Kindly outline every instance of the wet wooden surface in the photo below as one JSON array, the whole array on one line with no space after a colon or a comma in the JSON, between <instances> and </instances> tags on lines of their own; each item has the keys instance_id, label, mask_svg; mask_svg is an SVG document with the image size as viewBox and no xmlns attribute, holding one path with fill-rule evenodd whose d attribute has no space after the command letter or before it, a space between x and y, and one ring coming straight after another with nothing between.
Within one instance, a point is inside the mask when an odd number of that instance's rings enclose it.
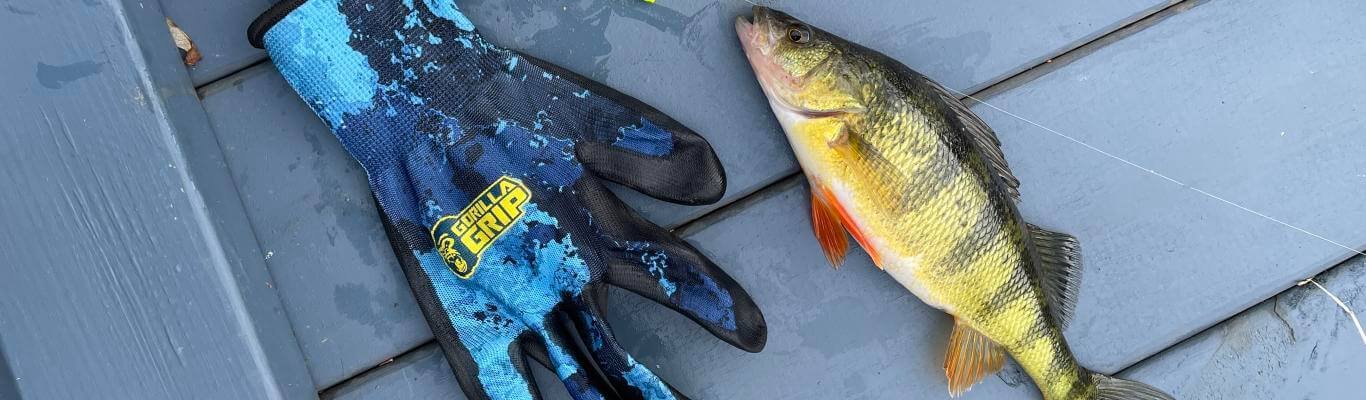
<instances>
[{"instance_id":1,"label":"wet wooden surface","mask_svg":"<svg viewBox=\"0 0 1366 400\"><path fill-rule=\"evenodd\" d=\"M83 0L79 1L7 1L0 4L0 31L7 35L0 64L0 121L0 270L0 399L229 399L310 398L317 395L241 206L238 195L156 2Z\"/></svg>"},{"instance_id":2,"label":"wet wooden surface","mask_svg":"<svg viewBox=\"0 0 1366 400\"><path fill-rule=\"evenodd\" d=\"M1309 284L1285 291L1129 369L1126 375L1167 388L1180 399L1350 399L1361 396L1361 371L1366 371L1366 344L1348 315L1326 293ZM1359 256L1314 278L1359 315L1366 309L1366 260Z\"/></svg>"},{"instance_id":3,"label":"wet wooden surface","mask_svg":"<svg viewBox=\"0 0 1366 400\"><path fill-rule=\"evenodd\" d=\"M0 289L0 398L70 397L122 378L130 398L178 397L191 387L212 388L224 397L310 397L320 389L327 398L462 398L388 248L359 168L244 36L245 26L269 0L237 0L213 3L163 0L160 9L127 13L143 25L167 13L198 42L206 60L185 74L172 50L96 51L119 40L52 46L38 60L4 64L22 101L7 103L5 132L8 167L5 221L17 221L0 250L13 264ZM1079 236L1087 266L1078 317L1066 334L1087 367L1150 382L1183 398L1342 398L1356 392L1350 379L1366 350L1343 313L1315 288L1291 286L1348 258L1353 252L1206 195L1213 195L1354 249L1365 245L1366 165L1361 73L1366 6L1343 0L1292 4L1264 0L1188 2L1124 35L1117 35L991 89L986 101L1055 132L979 104L973 108L997 130L1024 192L1021 209L1031 221ZM947 398L940 364L950 322L875 269L858 250L839 273L828 269L808 230L806 187L792 176L797 168L735 42L730 22L749 5L739 2L464 2L460 4L492 40L569 67L652 103L708 137L726 165L732 185L722 205L693 208L670 206L626 192L626 199L660 224L674 227L737 278L763 307L770 329L769 347L758 355L735 350L663 308L629 294L614 293L611 319L628 351L693 398ZM864 4L834 8L817 1L765 2L889 54L961 91L986 87L1164 7L1155 0L1005 5L993 2ZM74 243L79 231L46 229L35 216L101 211L92 205L61 212L38 200L83 197L90 188L129 194L126 207L102 211L119 234L101 235L113 260L37 243ZM102 144L104 131L130 135L99 151L78 153L95 171L51 177L15 155L29 153L57 162L74 150L51 147L57 132ZM1013 365L969 392L968 399L1037 398L1033 384ZM105 41L129 31L145 46L163 38L90 11L61 17ZM1364 309L1362 262L1353 260L1324 274L1320 280L1357 310ZM56 371L36 363L47 357L60 364L115 356L123 363L92 370L90 382L56 384ZM10 2L0 13L6 20L53 19L57 4ZM538 379L549 398L567 398L552 376L537 367ZM136 101L148 84L166 98L162 110ZM94 326L125 326L98 340L79 337ZM1060 133L1170 178L1179 184L1073 142ZM151 64L151 77L130 75L137 63ZM25 268L55 264L87 265L86 269ZM109 6L88 0L69 8ZM187 95L197 85L202 104ZM208 367L223 376L195 375Z\"/></svg>"}]
</instances>

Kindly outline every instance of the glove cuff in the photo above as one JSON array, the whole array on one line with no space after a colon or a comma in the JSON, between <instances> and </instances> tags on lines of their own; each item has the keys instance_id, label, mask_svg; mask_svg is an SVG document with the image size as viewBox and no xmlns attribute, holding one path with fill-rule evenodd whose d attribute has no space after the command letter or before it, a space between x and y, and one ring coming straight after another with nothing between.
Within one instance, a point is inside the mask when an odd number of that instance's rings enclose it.
<instances>
[{"instance_id":1,"label":"glove cuff","mask_svg":"<svg viewBox=\"0 0 1366 400\"><path fill-rule=\"evenodd\" d=\"M259 49L265 49L265 37L269 30L293 11L311 0L281 0L260 15L249 25L247 33L249 44ZM454 4L454 0L423 0L424 4L442 17L450 20L462 29L473 32L474 28L472 23L460 13ZM336 6L339 0L318 0Z\"/></svg>"},{"instance_id":2,"label":"glove cuff","mask_svg":"<svg viewBox=\"0 0 1366 400\"><path fill-rule=\"evenodd\" d=\"M336 130L344 127L342 116L374 107L375 95L384 91L385 82L395 79L395 71L410 75L424 66L402 65L396 63L413 63L425 53L463 51L483 44L469 21L456 9L453 0L376 0L360 1L338 0L285 0L271 8L255 20L248 31L249 39L256 45L265 49L285 79L330 127ZM376 60L353 47L353 40L365 43L380 39L396 40L387 34L392 31L402 46L395 45L385 60ZM443 19L449 28L445 40L428 30L426 24ZM378 68L386 68L390 75L384 77ZM418 17L418 8L428 16ZM473 53L459 57L478 58Z\"/></svg>"},{"instance_id":3,"label":"glove cuff","mask_svg":"<svg viewBox=\"0 0 1366 400\"><path fill-rule=\"evenodd\" d=\"M252 22L248 28L247 33L249 43L256 48L261 49L265 49L264 38L265 34L276 24L287 15L295 9L310 0L282 0L273 5L271 8L261 14Z\"/></svg>"}]
</instances>

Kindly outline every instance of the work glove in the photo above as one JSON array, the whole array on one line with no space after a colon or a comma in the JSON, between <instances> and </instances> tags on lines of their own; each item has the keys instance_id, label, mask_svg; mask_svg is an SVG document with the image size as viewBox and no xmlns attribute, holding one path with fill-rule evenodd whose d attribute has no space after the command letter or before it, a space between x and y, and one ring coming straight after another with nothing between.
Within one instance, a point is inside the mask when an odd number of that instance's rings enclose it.
<instances>
[{"instance_id":1,"label":"work glove","mask_svg":"<svg viewBox=\"0 0 1366 400\"><path fill-rule=\"evenodd\" d=\"M724 171L706 140L648 105L566 70L486 42L451 0L285 0L258 18L248 32L254 45L265 48L281 73L364 168L391 241L419 303L465 394L472 399L539 399L525 362L527 355L548 364L576 399L624 398L659 399L685 398L623 350L604 319L602 299L608 285L624 288L680 312L726 342L753 353L765 346L766 326L756 305L738 284L692 246L632 211L604 187L604 178L666 201L694 205L716 202L725 192Z\"/></svg>"}]
</instances>

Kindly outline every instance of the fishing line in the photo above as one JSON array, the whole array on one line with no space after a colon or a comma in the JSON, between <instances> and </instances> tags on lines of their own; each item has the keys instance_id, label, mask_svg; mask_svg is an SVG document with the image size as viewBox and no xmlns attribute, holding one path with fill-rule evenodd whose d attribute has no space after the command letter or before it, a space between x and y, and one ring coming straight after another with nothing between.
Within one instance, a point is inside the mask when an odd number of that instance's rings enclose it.
<instances>
[{"instance_id":1,"label":"fishing line","mask_svg":"<svg viewBox=\"0 0 1366 400\"><path fill-rule=\"evenodd\" d=\"M950 88L946 89L998 111L1032 125L1105 156L1121 162L1139 170L1189 189L1207 197L1232 206L1257 216L1308 235L1360 255L1366 255L1366 253L1297 226L1268 215L1186 183L1104 150L1085 142L998 107L973 96ZM1302 286L1311 282L1332 299L1349 316L1364 344L1366 344L1366 332L1355 313L1333 293L1313 279L1309 278L1303 281L1298 282L1296 286Z\"/></svg>"},{"instance_id":2,"label":"fishing line","mask_svg":"<svg viewBox=\"0 0 1366 400\"><path fill-rule=\"evenodd\" d=\"M1297 286L1302 286L1308 283L1312 283L1319 289L1329 296L1331 300L1337 304L1342 310L1348 314L1364 344L1366 344L1366 332L1356 314L1341 300L1334 294L1321 284L1312 278L1297 283Z\"/></svg>"},{"instance_id":3,"label":"fishing line","mask_svg":"<svg viewBox=\"0 0 1366 400\"><path fill-rule=\"evenodd\" d=\"M1160 172L1104 150L1078 139L991 104L971 95L946 87L950 91L984 105L995 110L1037 127L1100 154L1128 165L1139 170L1196 192L1204 196L1237 208L1264 219L1300 232L1349 251L1355 254L1366 256L1366 253L1346 245L1243 205L1181 181Z\"/></svg>"}]
</instances>

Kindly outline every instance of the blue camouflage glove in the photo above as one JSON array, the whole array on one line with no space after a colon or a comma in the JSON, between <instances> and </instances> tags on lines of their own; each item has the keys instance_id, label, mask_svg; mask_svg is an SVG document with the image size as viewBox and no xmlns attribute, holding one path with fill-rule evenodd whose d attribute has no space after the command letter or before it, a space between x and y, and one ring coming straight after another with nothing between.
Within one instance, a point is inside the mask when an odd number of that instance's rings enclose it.
<instances>
[{"instance_id":1,"label":"blue camouflage glove","mask_svg":"<svg viewBox=\"0 0 1366 400\"><path fill-rule=\"evenodd\" d=\"M625 352L605 322L601 300L609 284L635 292L683 313L722 340L751 352L763 348L767 330L760 311L740 286L688 243L637 215L607 190L601 178L614 181L660 199L686 204L714 203L725 192L724 172L705 139L639 101L547 63L486 43L451 0L286 0L259 17L248 32L254 45L265 48L282 74L365 169L391 241L418 300L466 395L472 399L539 399L524 359L529 355L553 369L575 398L671 399L684 397Z\"/></svg>"}]
</instances>

